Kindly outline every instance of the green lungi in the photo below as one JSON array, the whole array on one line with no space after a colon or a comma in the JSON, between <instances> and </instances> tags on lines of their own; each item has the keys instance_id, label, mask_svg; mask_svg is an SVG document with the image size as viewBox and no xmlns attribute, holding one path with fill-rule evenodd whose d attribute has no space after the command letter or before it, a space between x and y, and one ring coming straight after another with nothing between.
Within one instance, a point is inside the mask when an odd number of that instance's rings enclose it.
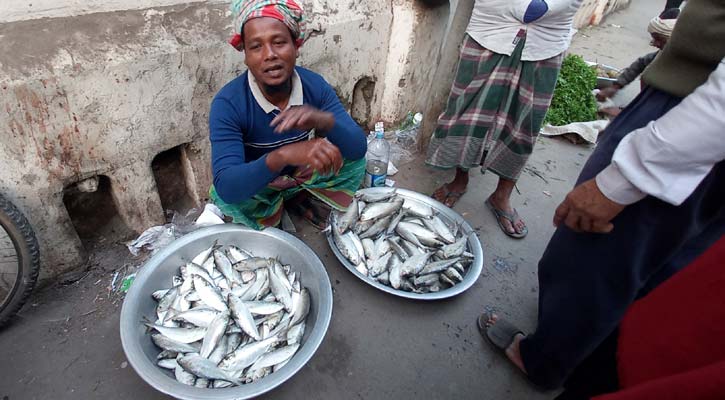
<instances>
[{"instance_id":1,"label":"green lungi","mask_svg":"<svg viewBox=\"0 0 725 400\"><path fill-rule=\"evenodd\" d=\"M456 167L468 169L479 165L506 179L517 180L531 153L552 98L562 60L562 54L542 61L522 61L521 56L525 40L522 36L510 57L487 50L467 35L460 54L458 69L445 110L439 118L437 127L429 145L426 162L430 166L447 169Z\"/></svg>"},{"instance_id":2,"label":"green lungi","mask_svg":"<svg viewBox=\"0 0 725 400\"><path fill-rule=\"evenodd\" d=\"M365 158L354 161L345 160L342 167L338 173L334 175L323 176L309 168L298 168L294 174L279 176L253 197L238 204L227 204L218 195L213 185L210 189L210 198L214 204L218 206L224 215L232 218L234 223L240 223L257 230L270 226L277 226L281 220L284 201L291 199L304 190L331 207L338 210L346 210L352 200L354 194L361 185L365 170Z\"/></svg>"}]
</instances>

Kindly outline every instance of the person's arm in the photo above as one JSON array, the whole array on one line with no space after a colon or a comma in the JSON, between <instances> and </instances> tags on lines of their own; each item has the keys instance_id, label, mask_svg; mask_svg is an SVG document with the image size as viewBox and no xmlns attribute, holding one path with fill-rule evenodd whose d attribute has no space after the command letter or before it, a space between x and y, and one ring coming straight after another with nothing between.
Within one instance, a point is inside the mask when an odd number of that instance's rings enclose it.
<instances>
[{"instance_id":1,"label":"person's arm","mask_svg":"<svg viewBox=\"0 0 725 400\"><path fill-rule=\"evenodd\" d=\"M265 156L250 162L245 161L244 144L240 124L234 119L235 111L231 105L225 99L216 99L212 102L209 119L210 137L212 156L213 181L216 190L221 199L230 204L238 203L250 198L277 177L278 171L271 170L267 165Z\"/></svg>"},{"instance_id":2,"label":"person's arm","mask_svg":"<svg viewBox=\"0 0 725 400\"><path fill-rule=\"evenodd\" d=\"M617 85L621 88L626 86L637 78L644 70L655 58L658 52L653 52L640 57L636 60L626 68L621 71L616 81L615 85Z\"/></svg>"},{"instance_id":3,"label":"person's arm","mask_svg":"<svg viewBox=\"0 0 725 400\"><path fill-rule=\"evenodd\" d=\"M334 116L334 124L330 130L324 133L325 137L332 143L338 147L343 157L349 160L358 160L365 156L367 149L367 142L366 137L363 131L360 127L345 110L335 92L329 84L325 83L321 110L330 113Z\"/></svg>"},{"instance_id":4,"label":"person's arm","mask_svg":"<svg viewBox=\"0 0 725 400\"><path fill-rule=\"evenodd\" d=\"M678 205L685 201L714 166L725 158L725 62L721 62L708 81L659 119L628 135L618 145L610 165L597 176L597 183L606 197L620 204L632 204L649 194L673 205Z\"/></svg>"},{"instance_id":5,"label":"person's arm","mask_svg":"<svg viewBox=\"0 0 725 400\"><path fill-rule=\"evenodd\" d=\"M556 210L553 223L556 227L564 223L571 229L581 232L608 233L615 227L611 222L625 207L650 195L677 206L687 199L717 162L725 160L725 63L721 63L707 81L662 117L643 128L633 131L622 140L615 151L611 164L595 177L574 188Z\"/></svg>"}]
</instances>

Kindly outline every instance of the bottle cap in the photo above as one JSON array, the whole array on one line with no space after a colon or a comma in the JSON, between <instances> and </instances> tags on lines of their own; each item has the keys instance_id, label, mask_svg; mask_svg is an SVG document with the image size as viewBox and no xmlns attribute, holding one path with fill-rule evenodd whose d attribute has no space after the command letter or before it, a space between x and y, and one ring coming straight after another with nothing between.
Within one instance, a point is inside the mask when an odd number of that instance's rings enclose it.
<instances>
[{"instance_id":1,"label":"bottle cap","mask_svg":"<svg viewBox=\"0 0 725 400\"><path fill-rule=\"evenodd\" d=\"M375 134L376 139L384 139L384 132L379 130L377 131L376 132L376 136Z\"/></svg>"}]
</instances>

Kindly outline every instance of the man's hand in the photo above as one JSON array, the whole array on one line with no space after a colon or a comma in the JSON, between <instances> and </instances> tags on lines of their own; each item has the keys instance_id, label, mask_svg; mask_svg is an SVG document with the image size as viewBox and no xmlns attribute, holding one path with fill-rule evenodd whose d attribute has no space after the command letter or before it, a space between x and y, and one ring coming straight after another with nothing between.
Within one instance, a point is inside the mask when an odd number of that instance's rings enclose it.
<instances>
[{"instance_id":1,"label":"man's hand","mask_svg":"<svg viewBox=\"0 0 725 400\"><path fill-rule=\"evenodd\" d=\"M329 175L333 173L337 173L343 165L343 159L338 147L324 139L314 139L286 145L272 152L267 155L266 163L271 170L278 172L287 166L304 167L308 166L322 175Z\"/></svg>"},{"instance_id":2,"label":"man's hand","mask_svg":"<svg viewBox=\"0 0 725 400\"><path fill-rule=\"evenodd\" d=\"M335 119L333 113L325 112L310 106L304 105L289 108L281 113L272 120L271 126L275 128L275 133L280 133L296 129L301 130L307 130L314 129L323 133L329 132L333 127L335 123Z\"/></svg>"},{"instance_id":3,"label":"man's hand","mask_svg":"<svg viewBox=\"0 0 725 400\"><path fill-rule=\"evenodd\" d=\"M600 101L604 101L609 98L613 97L619 90L620 86L616 84L613 84L613 85L605 88L599 91L596 95L597 100Z\"/></svg>"},{"instance_id":4,"label":"man's hand","mask_svg":"<svg viewBox=\"0 0 725 400\"><path fill-rule=\"evenodd\" d=\"M566 197L556 210L553 222L557 227L563 222L570 228L577 232L608 233L612 231L614 227L610 221L626 207L608 199L600 190L597 185L595 179L591 179L575 187Z\"/></svg>"}]
</instances>

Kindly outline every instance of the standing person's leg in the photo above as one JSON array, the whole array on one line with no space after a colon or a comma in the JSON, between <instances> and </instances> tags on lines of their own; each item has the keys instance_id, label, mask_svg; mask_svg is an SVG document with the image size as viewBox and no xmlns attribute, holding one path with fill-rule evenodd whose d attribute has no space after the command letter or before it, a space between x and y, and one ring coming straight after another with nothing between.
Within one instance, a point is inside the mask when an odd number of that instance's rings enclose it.
<instances>
[{"instance_id":1,"label":"standing person's leg","mask_svg":"<svg viewBox=\"0 0 725 400\"><path fill-rule=\"evenodd\" d=\"M481 166L499 176L497 187L485 202L487 207L493 212L502 231L512 238L524 238L528 232L526 225L511 204L511 198L516 182L534 149L535 143L552 99L561 66L563 54L545 60L537 61L520 61L522 47L518 47L511 57L517 57L517 74L511 81L507 94L503 100L490 133L490 149L482 159Z\"/></svg>"},{"instance_id":2,"label":"standing person's leg","mask_svg":"<svg viewBox=\"0 0 725 400\"><path fill-rule=\"evenodd\" d=\"M627 207L613 222L615 227L613 232L605 235L576 233L565 227L557 229L539 264L539 279L540 289L538 325L535 333L520 341L520 355L528 375L533 382L546 387L558 387L569 373L615 329L627 308L636 298L647 282L688 246L688 242L699 237L721 218L725 210L725 166L718 165L684 204L676 207L650 197ZM579 181L591 179L609 163L619 141L630 132L659 117L680 101L663 93L648 89L639 96L612 125L604 139L585 166Z\"/></svg>"}]
</instances>

